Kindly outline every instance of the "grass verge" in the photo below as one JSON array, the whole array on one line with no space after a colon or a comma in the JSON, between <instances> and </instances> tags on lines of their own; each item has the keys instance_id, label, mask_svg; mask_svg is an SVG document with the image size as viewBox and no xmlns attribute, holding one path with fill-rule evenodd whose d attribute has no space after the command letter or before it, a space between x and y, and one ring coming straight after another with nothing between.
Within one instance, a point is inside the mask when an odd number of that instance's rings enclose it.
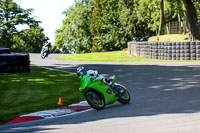
<instances>
[{"instance_id":1,"label":"grass verge","mask_svg":"<svg viewBox=\"0 0 200 133\"><path fill-rule=\"evenodd\" d=\"M164 42L164 41L168 42L172 42L185 41L189 41L189 35L187 34L183 35L185 34L165 34L167 35L162 35L158 36L159 40L159 41ZM156 42L157 40L157 36L152 36L154 37L151 37L147 40L151 42Z\"/></svg>"},{"instance_id":2,"label":"grass verge","mask_svg":"<svg viewBox=\"0 0 200 133\"><path fill-rule=\"evenodd\" d=\"M77 54L65 56L59 57L55 59L62 60L66 60L83 61L97 61L114 62L200 62L199 60L195 61L197 60L166 60L150 59L140 58L136 57L128 56L126 51L114 51L110 52L105 52L91 53L81 54Z\"/></svg>"},{"instance_id":3,"label":"grass verge","mask_svg":"<svg viewBox=\"0 0 200 133\"><path fill-rule=\"evenodd\" d=\"M0 74L0 123L4 123L12 119L21 115L38 111L44 110L61 107L61 106L57 104L59 97L61 97L64 106L84 100L84 97L80 93L78 89L80 85L78 77L74 74L68 73L52 70L31 66L31 73L12 73L14 74L6 73Z\"/></svg>"}]
</instances>

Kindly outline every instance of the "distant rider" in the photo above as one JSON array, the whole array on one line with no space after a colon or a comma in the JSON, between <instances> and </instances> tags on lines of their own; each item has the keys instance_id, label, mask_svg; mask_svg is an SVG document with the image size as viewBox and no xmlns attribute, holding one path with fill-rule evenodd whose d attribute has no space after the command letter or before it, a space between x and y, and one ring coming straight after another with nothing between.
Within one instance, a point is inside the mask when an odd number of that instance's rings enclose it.
<instances>
[{"instance_id":1,"label":"distant rider","mask_svg":"<svg viewBox=\"0 0 200 133\"><path fill-rule=\"evenodd\" d=\"M46 43L42 48L46 53L47 51L50 52L51 44L50 42Z\"/></svg>"},{"instance_id":2,"label":"distant rider","mask_svg":"<svg viewBox=\"0 0 200 133\"><path fill-rule=\"evenodd\" d=\"M42 48L41 53L41 57L44 59L45 58L50 54L51 44L50 42L46 43Z\"/></svg>"}]
</instances>

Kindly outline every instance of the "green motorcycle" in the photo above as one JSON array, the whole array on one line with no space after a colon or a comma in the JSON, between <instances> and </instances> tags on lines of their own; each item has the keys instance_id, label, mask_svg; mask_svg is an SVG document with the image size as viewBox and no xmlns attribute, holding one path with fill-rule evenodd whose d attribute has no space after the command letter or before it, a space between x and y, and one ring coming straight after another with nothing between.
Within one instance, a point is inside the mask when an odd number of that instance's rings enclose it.
<instances>
[{"instance_id":1,"label":"green motorcycle","mask_svg":"<svg viewBox=\"0 0 200 133\"><path fill-rule=\"evenodd\" d=\"M104 109L105 105L111 104L117 101L123 104L126 104L130 102L131 97L129 93L125 87L117 83L115 83L116 79L115 75L109 78L98 76L91 78L91 76L86 74L85 75L83 74L80 78L81 88L80 86L80 91L85 97L87 101L90 106L97 110L101 110Z\"/></svg>"}]
</instances>

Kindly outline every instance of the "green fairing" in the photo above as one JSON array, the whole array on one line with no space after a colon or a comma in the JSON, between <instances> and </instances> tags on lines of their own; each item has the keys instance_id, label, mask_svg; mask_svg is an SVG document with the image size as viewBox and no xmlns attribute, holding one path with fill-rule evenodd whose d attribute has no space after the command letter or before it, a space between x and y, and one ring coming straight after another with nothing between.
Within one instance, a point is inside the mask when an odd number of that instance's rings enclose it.
<instances>
[{"instance_id":1,"label":"green fairing","mask_svg":"<svg viewBox=\"0 0 200 133\"><path fill-rule=\"evenodd\" d=\"M110 94L106 92L109 88L110 90L110 86L104 83L103 84L101 80L98 80L92 81L91 82L90 77L89 75L83 75L80 80L81 83L80 92L84 95L92 89L101 93L102 94L103 94L105 100L105 104L111 104L113 103L118 99L114 93L113 91L111 94ZM113 83L115 83L116 78L115 76L111 76L113 77L109 77L111 78Z\"/></svg>"}]
</instances>

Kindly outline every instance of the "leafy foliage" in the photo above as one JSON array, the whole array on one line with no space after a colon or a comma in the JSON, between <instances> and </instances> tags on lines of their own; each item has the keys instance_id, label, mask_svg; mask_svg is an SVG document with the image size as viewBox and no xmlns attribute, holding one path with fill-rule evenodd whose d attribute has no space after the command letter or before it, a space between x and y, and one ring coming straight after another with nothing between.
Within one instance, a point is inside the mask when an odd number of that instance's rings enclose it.
<instances>
[{"instance_id":1,"label":"leafy foliage","mask_svg":"<svg viewBox=\"0 0 200 133\"><path fill-rule=\"evenodd\" d=\"M56 33L56 46L60 47L58 48L63 48L64 51L68 50L73 53L80 53L91 52L91 42L92 44L90 29L89 29L91 13L91 8L93 4L91 1L85 1L87 0L83 1L77 1L77 2L74 7L69 8L66 12L64 12L66 15L66 17L64 21L63 20L63 25Z\"/></svg>"},{"instance_id":2,"label":"leafy foliage","mask_svg":"<svg viewBox=\"0 0 200 133\"><path fill-rule=\"evenodd\" d=\"M35 20L34 18L30 16L33 10L32 9L28 9L26 10L21 8L21 7L11 0L0 0L0 47L6 47L10 48L14 51L21 52L39 52L42 46L48 39L42 32L43 32L43 30L39 25L40 22ZM31 28L28 29L19 31L17 28L18 25L23 25L23 24L27 25Z\"/></svg>"},{"instance_id":3,"label":"leafy foliage","mask_svg":"<svg viewBox=\"0 0 200 133\"><path fill-rule=\"evenodd\" d=\"M92 51L103 51L116 50L124 48L123 44L127 41L125 37L123 36L124 32L124 29L122 28L121 27L119 19L118 8L119 10L118 1L119 0L96 0L92 16L92 22L90 26L92 35L93 35L93 44Z\"/></svg>"},{"instance_id":4,"label":"leafy foliage","mask_svg":"<svg viewBox=\"0 0 200 133\"><path fill-rule=\"evenodd\" d=\"M145 41L149 37L155 34L159 27L162 22L162 34L164 33L165 27L168 23L173 21L177 21L180 29L182 25L186 34L191 31L190 27L193 27L188 22L186 10L188 11L188 9L183 9L184 5L183 0L162 0L164 4L160 4L161 0L96 0L77 0L74 6L70 7L65 13L66 17L61 28L56 33L57 37L56 41L56 45L60 48L64 48L74 53L84 53L89 52L104 51L119 50L127 47L127 41ZM197 14L198 19L200 22L200 11L199 0L193 0ZM163 14L162 20L160 22L160 13L161 9ZM165 5L161 8L161 7L162 5Z\"/></svg>"},{"instance_id":5,"label":"leafy foliage","mask_svg":"<svg viewBox=\"0 0 200 133\"><path fill-rule=\"evenodd\" d=\"M23 30L19 33L15 35L14 34L13 41L14 43L11 48L14 50L12 51L25 52L34 52L32 53L40 52L41 49L45 41L46 43L47 39L43 33L42 34L43 30L44 29L42 29L36 25L34 26L32 26L28 29Z\"/></svg>"}]
</instances>

